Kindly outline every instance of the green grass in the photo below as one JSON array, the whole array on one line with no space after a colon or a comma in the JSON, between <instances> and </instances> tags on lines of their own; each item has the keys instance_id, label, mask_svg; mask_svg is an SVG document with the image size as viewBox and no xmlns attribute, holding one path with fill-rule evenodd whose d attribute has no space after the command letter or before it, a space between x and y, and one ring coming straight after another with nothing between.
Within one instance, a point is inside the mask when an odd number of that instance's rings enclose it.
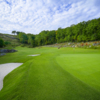
<instances>
[{"instance_id":1,"label":"green grass","mask_svg":"<svg viewBox=\"0 0 100 100\"><path fill-rule=\"evenodd\" d=\"M0 63L16 62L20 62L24 63L24 64L17 68L7 75L4 79L4 86L2 90L0 92L0 100L100 100L100 79L99 81L100 73L100 66L99 68L100 62L100 50L87 49L77 48L79 49L67 48L63 48L59 49L50 47L34 48L25 48L17 47L18 52L14 53L10 53L5 56L0 57ZM32 54L41 54L40 56L32 57L26 55L30 55Z\"/></svg>"},{"instance_id":2,"label":"green grass","mask_svg":"<svg viewBox=\"0 0 100 100\"><path fill-rule=\"evenodd\" d=\"M70 73L74 76L81 80L82 81L95 88L96 89L100 90L100 54L63 54L58 57L56 59L59 65L61 65L62 68L65 68L63 69Z\"/></svg>"}]
</instances>

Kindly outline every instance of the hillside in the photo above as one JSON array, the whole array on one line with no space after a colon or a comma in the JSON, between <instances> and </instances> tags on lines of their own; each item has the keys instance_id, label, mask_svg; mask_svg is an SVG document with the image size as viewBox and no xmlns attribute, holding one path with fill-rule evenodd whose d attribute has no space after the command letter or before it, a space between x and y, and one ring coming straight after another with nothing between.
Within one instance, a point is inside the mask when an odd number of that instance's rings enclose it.
<instances>
[{"instance_id":1,"label":"hillside","mask_svg":"<svg viewBox=\"0 0 100 100\"><path fill-rule=\"evenodd\" d=\"M79 23L75 25L76 24L73 24L69 27L63 28L59 28L56 30L44 30L42 31L38 34L30 34L32 33L26 34L25 32L15 31L11 31L13 32L18 35L17 36L19 39L20 43L27 44L31 47L41 46L45 45L49 45L57 43L73 42L85 42L96 41L100 41L100 18L96 19L93 19L88 21L84 21Z\"/></svg>"},{"instance_id":2,"label":"hillside","mask_svg":"<svg viewBox=\"0 0 100 100\"><path fill-rule=\"evenodd\" d=\"M19 41L19 39L14 35L6 34L0 33L0 38L4 39L3 40L11 43L11 45L16 45L16 46L20 44Z\"/></svg>"}]
</instances>

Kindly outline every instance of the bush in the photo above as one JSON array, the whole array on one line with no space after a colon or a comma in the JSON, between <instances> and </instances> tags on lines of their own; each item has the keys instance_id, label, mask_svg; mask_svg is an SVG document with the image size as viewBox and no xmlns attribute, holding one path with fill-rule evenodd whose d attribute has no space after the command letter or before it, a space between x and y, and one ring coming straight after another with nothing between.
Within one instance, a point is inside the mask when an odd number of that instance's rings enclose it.
<instances>
[{"instance_id":1,"label":"bush","mask_svg":"<svg viewBox=\"0 0 100 100\"><path fill-rule=\"evenodd\" d=\"M32 45L30 45L26 47L30 48L34 48L33 47Z\"/></svg>"},{"instance_id":2,"label":"bush","mask_svg":"<svg viewBox=\"0 0 100 100\"><path fill-rule=\"evenodd\" d=\"M10 45L11 43L12 42L6 41L5 40L5 45Z\"/></svg>"},{"instance_id":3,"label":"bush","mask_svg":"<svg viewBox=\"0 0 100 100\"><path fill-rule=\"evenodd\" d=\"M21 44L21 47L25 47L25 44Z\"/></svg>"},{"instance_id":4,"label":"bush","mask_svg":"<svg viewBox=\"0 0 100 100\"><path fill-rule=\"evenodd\" d=\"M3 47L4 46L4 42L3 39L0 38L0 47Z\"/></svg>"},{"instance_id":5,"label":"bush","mask_svg":"<svg viewBox=\"0 0 100 100\"><path fill-rule=\"evenodd\" d=\"M97 49L99 48L95 46L91 46L90 49Z\"/></svg>"}]
</instances>

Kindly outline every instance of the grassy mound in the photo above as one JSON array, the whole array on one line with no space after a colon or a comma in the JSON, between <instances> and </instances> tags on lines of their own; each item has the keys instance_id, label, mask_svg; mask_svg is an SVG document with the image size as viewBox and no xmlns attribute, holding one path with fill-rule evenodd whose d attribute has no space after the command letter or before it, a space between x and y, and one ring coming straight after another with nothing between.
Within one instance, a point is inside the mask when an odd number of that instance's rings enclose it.
<instances>
[{"instance_id":1,"label":"grassy mound","mask_svg":"<svg viewBox=\"0 0 100 100\"><path fill-rule=\"evenodd\" d=\"M100 79L99 81L100 73L99 75L100 70L99 66L100 64L99 60L100 56L100 50L84 49L63 48L59 49L50 47L34 48L25 48L17 47L17 48L19 52L7 54L6 56L0 57L0 63L16 62L20 62L25 63L7 75L4 80L4 87L0 92L0 100L100 100ZM28 55L32 55L34 54L41 54L38 56L33 57L31 56L26 56Z\"/></svg>"}]
</instances>

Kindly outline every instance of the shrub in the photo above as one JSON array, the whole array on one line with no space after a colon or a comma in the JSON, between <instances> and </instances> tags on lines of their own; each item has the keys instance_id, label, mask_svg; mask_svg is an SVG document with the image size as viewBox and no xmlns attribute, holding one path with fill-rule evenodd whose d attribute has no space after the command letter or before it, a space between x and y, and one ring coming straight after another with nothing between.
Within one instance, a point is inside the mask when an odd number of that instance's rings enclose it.
<instances>
[{"instance_id":1,"label":"shrub","mask_svg":"<svg viewBox=\"0 0 100 100\"><path fill-rule=\"evenodd\" d=\"M12 42L6 41L5 40L5 45L10 45L11 43Z\"/></svg>"},{"instance_id":2,"label":"shrub","mask_svg":"<svg viewBox=\"0 0 100 100\"><path fill-rule=\"evenodd\" d=\"M29 48L33 48L33 46L31 45L26 46Z\"/></svg>"},{"instance_id":3,"label":"shrub","mask_svg":"<svg viewBox=\"0 0 100 100\"><path fill-rule=\"evenodd\" d=\"M25 47L25 44L21 44L21 47Z\"/></svg>"},{"instance_id":4,"label":"shrub","mask_svg":"<svg viewBox=\"0 0 100 100\"><path fill-rule=\"evenodd\" d=\"M91 46L90 49L99 49L95 46Z\"/></svg>"},{"instance_id":5,"label":"shrub","mask_svg":"<svg viewBox=\"0 0 100 100\"><path fill-rule=\"evenodd\" d=\"M0 47L3 47L4 46L4 42L3 39L0 38Z\"/></svg>"}]
</instances>

